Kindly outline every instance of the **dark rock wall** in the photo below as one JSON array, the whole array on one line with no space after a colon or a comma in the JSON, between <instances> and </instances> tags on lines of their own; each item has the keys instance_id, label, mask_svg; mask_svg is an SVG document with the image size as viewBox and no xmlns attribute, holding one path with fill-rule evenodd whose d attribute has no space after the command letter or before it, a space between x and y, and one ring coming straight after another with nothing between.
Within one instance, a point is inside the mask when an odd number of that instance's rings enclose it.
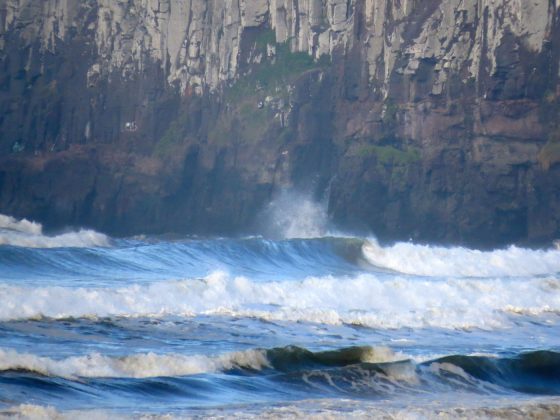
<instances>
[{"instance_id":1,"label":"dark rock wall","mask_svg":"<svg viewBox=\"0 0 560 420\"><path fill-rule=\"evenodd\" d=\"M92 30L100 12L91 0L76 11L76 24L48 50L38 40L30 42L16 25L4 33L0 65L0 212L41 221L50 229L84 225L118 235L171 232L206 234L251 233L260 210L282 188L297 188L321 198L328 193L330 219L340 228L377 234L382 240L413 240L488 246L512 243L546 244L560 235L560 28L557 5L550 4L553 19L540 52L527 47L522 38L506 30L495 53L495 66L484 62L488 46L482 42L480 71L475 78L468 72L469 60L449 72L444 84L439 83L442 61L438 57L417 59L411 72L412 55L405 51L419 39L425 20L437 10L438 1L420 2L410 16L392 70L385 76L386 61L377 67L377 76L372 78L368 47L372 34L368 26L365 1L354 3L350 30L352 42L317 60L274 41L269 20L243 30L240 40L238 76L214 89L201 89L169 80L169 64L146 53L141 67L96 72L100 58ZM465 22L462 31L476 37L477 25L485 25L483 14L479 23Z\"/></svg>"}]
</instances>

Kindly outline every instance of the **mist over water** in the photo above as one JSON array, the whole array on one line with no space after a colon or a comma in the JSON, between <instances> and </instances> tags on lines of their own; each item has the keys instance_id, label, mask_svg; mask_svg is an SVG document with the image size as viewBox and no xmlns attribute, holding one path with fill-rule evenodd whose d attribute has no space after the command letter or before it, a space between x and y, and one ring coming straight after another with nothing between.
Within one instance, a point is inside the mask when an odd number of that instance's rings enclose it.
<instances>
[{"instance_id":1,"label":"mist over water","mask_svg":"<svg viewBox=\"0 0 560 420\"><path fill-rule=\"evenodd\" d=\"M58 235L45 235L40 224L0 215L0 414L29 417L88 417L100 411L107 417L147 414L187 416L225 413L232 418L283 414L282 407L301 407L301 418L318 412L336 417L374 413L432 416L443 411L453 417L462 413L537 413L553 415L560 412L560 250L531 250L514 246L492 251L400 243L381 247L373 238L334 236L324 206L299 193L282 192L262 212L267 235L242 239L189 239L169 241L159 238L112 239L94 231L77 230Z\"/></svg>"},{"instance_id":2,"label":"mist over water","mask_svg":"<svg viewBox=\"0 0 560 420\"><path fill-rule=\"evenodd\" d=\"M292 239L297 238L302 239L317 238L325 236L328 231L328 227L327 204L315 201L309 195L293 190L283 190L273 199L263 211L261 217L263 228L263 233L268 237L279 239Z\"/></svg>"}]
</instances>

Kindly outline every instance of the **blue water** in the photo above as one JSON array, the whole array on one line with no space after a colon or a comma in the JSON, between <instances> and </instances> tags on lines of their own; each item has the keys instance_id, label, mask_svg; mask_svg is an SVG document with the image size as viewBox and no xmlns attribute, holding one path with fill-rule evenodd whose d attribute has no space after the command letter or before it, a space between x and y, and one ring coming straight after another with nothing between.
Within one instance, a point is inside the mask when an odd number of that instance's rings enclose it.
<instances>
[{"instance_id":1,"label":"blue water","mask_svg":"<svg viewBox=\"0 0 560 420\"><path fill-rule=\"evenodd\" d=\"M169 414L181 417L197 416L258 417L266 412L277 417L323 413L339 416L421 410L421 415L446 410L491 408L543 406L557 414L560 390L560 252L556 250L529 250L515 247L489 252L408 244L381 247L368 238L325 237L312 239L181 239L155 238L113 239L88 231L68 233L65 237L46 237L39 231L13 224L0 231L0 384L0 415L46 416L103 413L109 417L145 414Z\"/></svg>"}]
</instances>

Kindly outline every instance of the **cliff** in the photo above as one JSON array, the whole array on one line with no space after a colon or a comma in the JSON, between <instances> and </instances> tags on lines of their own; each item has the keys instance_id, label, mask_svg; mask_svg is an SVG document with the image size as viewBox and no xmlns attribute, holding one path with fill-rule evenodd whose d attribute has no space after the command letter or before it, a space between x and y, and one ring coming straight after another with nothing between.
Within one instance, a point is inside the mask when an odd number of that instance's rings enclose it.
<instances>
[{"instance_id":1,"label":"cliff","mask_svg":"<svg viewBox=\"0 0 560 420\"><path fill-rule=\"evenodd\" d=\"M111 0L5 0L0 8L0 212L37 219L53 228L82 224L115 234L175 232L222 234L252 231L259 211L281 188L293 188L328 197L330 219L341 228L373 231L383 239L409 239L488 246L512 243L546 243L560 234L560 3L542 0Z\"/></svg>"}]
</instances>

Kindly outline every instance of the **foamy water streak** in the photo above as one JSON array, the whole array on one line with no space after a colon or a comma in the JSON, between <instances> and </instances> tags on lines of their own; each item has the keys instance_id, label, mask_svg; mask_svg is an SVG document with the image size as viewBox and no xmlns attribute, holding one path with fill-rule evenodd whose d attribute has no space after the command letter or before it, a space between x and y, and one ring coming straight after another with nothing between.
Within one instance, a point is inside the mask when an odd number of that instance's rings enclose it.
<instances>
[{"instance_id":1,"label":"foamy water streak","mask_svg":"<svg viewBox=\"0 0 560 420\"><path fill-rule=\"evenodd\" d=\"M109 246L110 242L107 236L92 230L82 229L78 231L69 232L54 236L48 236L43 234L42 225L38 223L29 221L25 219L19 220L9 216L0 215L0 245L7 245L32 248L84 247L102 247Z\"/></svg>"},{"instance_id":2,"label":"foamy water streak","mask_svg":"<svg viewBox=\"0 0 560 420\"><path fill-rule=\"evenodd\" d=\"M302 281L260 283L244 277L231 277L222 272L216 272L204 279L162 282L148 285L132 285L120 288L74 288L54 287L30 288L7 285L0 286L0 320L30 319L44 316L54 318L124 316L160 316L173 315L184 316L207 315L242 316L281 321L303 321L336 325L344 323L380 328L421 327L464 328L475 327L486 329L502 328L514 325L513 314L539 316L552 312L560 312L560 280L552 278L544 279L451 279L443 281L403 277L389 278L366 274L350 277L310 277Z\"/></svg>"},{"instance_id":3,"label":"foamy water streak","mask_svg":"<svg viewBox=\"0 0 560 420\"><path fill-rule=\"evenodd\" d=\"M532 402L513 398L505 398L485 397L480 395L477 399L478 406L471 402L449 400L449 395L443 402L440 398L429 401L411 398L407 399L406 403L401 399L398 404L381 405L377 402L358 401L350 399L331 399L327 398L302 400L295 403L282 403L239 407L237 404L230 408L222 407L215 409L197 409L195 415L190 411L183 413L167 413L163 415L155 415L151 412L142 413L137 411L133 416L118 412L86 409L62 411L52 407L33 404L23 404L0 410L0 417L5 416L11 419L37 419L78 420L153 419L180 420L187 418L240 419L248 420L275 419L326 419L337 420L358 419L369 420L373 418L403 420L434 419L507 419L514 420L537 419L551 419L560 417L560 397L541 397Z\"/></svg>"},{"instance_id":4,"label":"foamy water streak","mask_svg":"<svg viewBox=\"0 0 560 420\"><path fill-rule=\"evenodd\" d=\"M389 247L381 247L374 241L366 241L362 248L365 258L372 264L376 266L390 269L401 273L426 276L482 277L525 276L543 275L560 273L560 250L535 250L525 249L514 246L504 249L485 252L459 247L448 248L408 243L398 243Z\"/></svg>"}]
</instances>

